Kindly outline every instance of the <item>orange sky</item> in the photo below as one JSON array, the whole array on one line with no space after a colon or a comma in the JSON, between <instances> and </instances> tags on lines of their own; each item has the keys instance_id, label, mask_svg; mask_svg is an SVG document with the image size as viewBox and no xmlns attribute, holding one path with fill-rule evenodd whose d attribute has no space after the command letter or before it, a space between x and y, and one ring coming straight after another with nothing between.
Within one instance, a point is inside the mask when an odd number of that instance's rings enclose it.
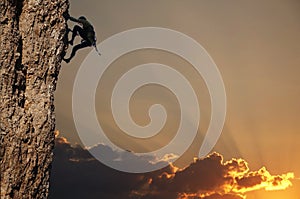
<instances>
[{"instance_id":1,"label":"orange sky","mask_svg":"<svg viewBox=\"0 0 300 199\"><path fill-rule=\"evenodd\" d=\"M94 1L89 0L84 2L77 0L71 0L71 15L76 16L84 15L94 24L98 37L99 42L117 33L128 29L147 26L163 27L172 29L185 33L202 44L215 61L222 75L225 84L227 97L227 116L223 132L214 150L224 155L224 158L240 157L248 161L251 169L256 170L264 166L273 174L287 173L291 171L295 173L296 177L300 177L300 161L298 153L300 149L300 124L298 120L300 116L300 55L300 49L299 45L300 37L300 2L296 0L237 1L233 0L219 1L215 0L209 1L190 0L186 1L174 0L167 0L160 2L132 0L112 1L108 0ZM106 82L111 84L114 77L126 68L152 60L160 61L170 65L186 74L198 90L202 117L200 124L200 131L205 132L210 115L209 100L205 85L193 75L193 70L187 63L172 54L150 51L132 53L121 58L115 62L109 72ZM80 143L72 118L71 104L72 88L75 76L80 64L90 49L79 51L70 65L63 64L56 93L56 107L57 129L73 143ZM150 87L145 91L137 92L133 103L137 103L132 115L141 123L148 123L143 104L159 100L170 105L170 112L175 114L179 111L172 107L177 101L167 100L170 96L167 91L162 91L156 94L155 87ZM299 179L294 181L296 188L291 188L286 191L267 192L261 191L248 194L248 198L275 198L299 199L300 193ZM179 164L187 164L199 150L199 144L195 143L189 150ZM105 108L98 102L98 117L106 120ZM108 129L114 129L114 125L109 125ZM176 121L175 115L170 121ZM168 130L173 129L172 124Z\"/></svg>"}]
</instances>

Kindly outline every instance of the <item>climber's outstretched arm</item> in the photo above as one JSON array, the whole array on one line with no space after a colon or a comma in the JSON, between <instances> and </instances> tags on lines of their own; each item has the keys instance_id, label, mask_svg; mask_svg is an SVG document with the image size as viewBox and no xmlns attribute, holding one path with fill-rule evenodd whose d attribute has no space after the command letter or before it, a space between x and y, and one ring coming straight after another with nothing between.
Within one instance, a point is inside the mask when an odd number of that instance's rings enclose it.
<instances>
[{"instance_id":1,"label":"climber's outstretched arm","mask_svg":"<svg viewBox=\"0 0 300 199\"><path fill-rule=\"evenodd\" d=\"M80 20L77 19L71 16L68 16L68 19L74 22L80 23Z\"/></svg>"}]
</instances>

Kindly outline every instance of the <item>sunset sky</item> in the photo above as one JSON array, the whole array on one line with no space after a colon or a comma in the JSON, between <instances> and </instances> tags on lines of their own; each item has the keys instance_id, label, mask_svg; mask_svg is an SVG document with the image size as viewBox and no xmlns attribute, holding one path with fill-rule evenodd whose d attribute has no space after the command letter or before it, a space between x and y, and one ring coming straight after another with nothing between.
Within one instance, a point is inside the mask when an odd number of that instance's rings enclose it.
<instances>
[{"instance_id":1,"label":"sunset sky","mask_svg":"<svg viewBox=\"0 0 300 199\"><path fill-rule=\"evenodd\" d=\"M108 108L109 94L118 77L131 68L139 64L154 62L163 63L170 66L184 74L194 87L200 102L201 117L199 131L194 143L178 161L161 172L137 175L119 173L102 165L96 165L96 161L86 161L90 158L86 151L75 144L81 144L72 117L72 90L76 74L83 60L92 49L80 50L70 64L63 64L60 74L55 99L57 129L60 133L57 144L52 183L54 187L51 191L53 198L64 198L66 190L71 190L71 184L82 188L82 197L86 198L85 193L95 194L89 198L95 198L104 188L120 194L119 197L108 194L105 198L137 198L150 190L157 191L147 198L162 198L173 197L189 198L197 196L208 198L241 198L239 194L246 195L248 199L263 199L270 198L300 199L300 160L299 156L300 146L300 69L300 1L296 0L251 0L246 1L228 0L189 0L185 1L175 0L154 1L146 0L112 0L86 1L70 0L70 14L75 17L84 15L93 23L99 42L125 30L142 27L163 27L181 32L193 38L203 46L213 59L219 69L224 81L227 98L227 112L225 124L221 136L213 150L217 152L202 160L194 161L209 123L210 113L210 103L208 91L200 76L195 75L193 67L184 60L173 54L157 50L141 50L127 54L116 60L106 72L106 76L99 83L96 96L96 106L99 121L107 131L112 132L111 139L120 146L135 151L155 150L168 142L178 125L179 115L178 104L172 93L157 86L147 86L135 93L130 104L133 119L142 126L149 122L147 110L150 104L159 102L165 106L168 113L168 122L163 130L159 143L131 139L121 134L112 119ZM206 164L213 174L223 171L232 180L236 174L242 179L248 189L242 194L242 182L227 181L218 176L204 177L208 184L201 179ZM276 175L280 175L280 183L272 186L266 182L253 181L256 175L265 176L272 184ZM290 182L294 185L284 190L264 191L268 187L277 187ZM120 180L119 178L128 178L128 188L125 183L118 187L110 187ZM91 185L99 182L95 178L105 176L101 186ZM163 195L173 191L177 190L182 194L178 196ZM189 175L190 170L200 175L193 180ZM76 198L80 196L80 188L77 189L71 197ZM73 181L67 179L75 174L80 172L82 176L74 177ZM93 175L88 170L93 168L100 173ZM65 175L65 179L59 182L58 174ZM290 172L294 174L293 179L285 176ZM219 186L210 186L209 182L216 182ZM232 167L238 170L234 175L231 171ZM226 192L228 185L231 190L230 195ZM241 163L230 167L235 161ZM209 165L216 165L216 171ZM105 54L105 49L100 49L101 53ZM266 172L260 169L266 167ZM127 195L129 189L131 196ZM72 154L65 155L68 151ZM70 22L70 28L74 24Z\"/></svg>"}]
</instances>

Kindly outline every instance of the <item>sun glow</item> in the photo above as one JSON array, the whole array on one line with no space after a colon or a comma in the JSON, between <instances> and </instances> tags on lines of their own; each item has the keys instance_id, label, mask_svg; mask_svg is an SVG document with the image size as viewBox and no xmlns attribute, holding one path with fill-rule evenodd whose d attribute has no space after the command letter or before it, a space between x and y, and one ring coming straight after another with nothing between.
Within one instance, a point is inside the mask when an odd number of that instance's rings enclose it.
<instances>
[{"instance_id":1,"label":"sun glow","mask_svg":"<svg viewBox=\"0 0 300 199\"><path fill-rule=\"evenodd\" d=\"M222 163L223 159L222 157L220 162L227 168L224 176L224 180L223 184L219 188L212 191L205 190L207 191L200 190L196 193L181 193L178 197L178 199L202 198L213 198L218 197L230 198L234 197L243 199L246 198L246 194L256 191L263 190L268 191L273 191L284 190L293 185L292 184L291 180L295 179L294 173L290 172L285 174L277 175L271 175L268 170L264 167L256 171L250 171L248 164L245 160L232 158L231 160Z\"/></svg>"},{"instance_id":2,"label":"sun glow","mask_svg":"<svg viewBox=\"0 0 300 199\"><path fill-rule=\"evenodd\" d=\"M294 179L294 173L289 172L289 173L278 175L273 176L267 171L265 167L263 167L259 170L254 172L249 172L246 176L240 177L242 178L238 177L236 179L237 185L231 190L237 193L245 193L251 191L262 189L264 189L268 191L279 190L283 190L291 186L292 186L291 179ZM247 181L247 183L244 182Z\"/></svg>"}]
</instances>

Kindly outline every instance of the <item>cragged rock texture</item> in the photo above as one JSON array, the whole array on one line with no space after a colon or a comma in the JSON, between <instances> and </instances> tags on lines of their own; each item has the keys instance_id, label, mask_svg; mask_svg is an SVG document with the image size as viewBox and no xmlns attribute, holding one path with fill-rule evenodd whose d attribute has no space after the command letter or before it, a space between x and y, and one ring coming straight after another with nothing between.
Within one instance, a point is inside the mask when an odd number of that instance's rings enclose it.
<instances>
[{"instance_id":1,"label":"cragged rock texture","mask_svg":"<svg viewBox=\"0 0 300 199\"><path fill-rule=\"evenodd\" d=\"M0 96L0 138L1 144L0 148L1 174L1 199L12 198L20 199L23 198L47 198L49 185L49 174L52 158L52 151L54 144L54 132L55 124L53 98L61 62L61 58L66 48L64 37L66 30L66 21L63 16L67 12L69 4L67 0L0 0Z\"/></svg>"}]
</instances>

